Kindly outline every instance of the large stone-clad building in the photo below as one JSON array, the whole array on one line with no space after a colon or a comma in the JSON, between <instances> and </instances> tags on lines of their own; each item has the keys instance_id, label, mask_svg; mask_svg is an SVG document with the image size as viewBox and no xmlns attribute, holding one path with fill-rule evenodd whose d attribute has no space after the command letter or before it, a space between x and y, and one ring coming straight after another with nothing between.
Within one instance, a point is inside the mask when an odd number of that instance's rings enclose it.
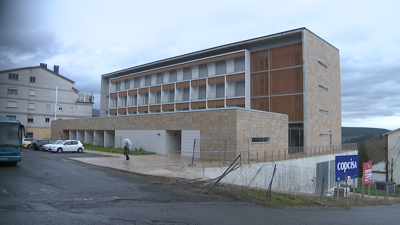
<instances>
[{"instance_id":1,"label":"large stone-clad building","mask_svg":"<svg viewBox=\"0 0 400 225\"><path fill-rule=\"evenodd\" d=\"M264 148L279 148L341 144L341 91L339 50L307 29L300 28L203 50L153 62L102 75L101 80L101 93L100 118L83 124L78 121L66 121L57 125L53 133L56 139L60 135L83 139L84 142L114 146L119 145L119 139L128 137L135 139L146 131L150 132L138 141L152 149L163 132L173 131L181 151L185 145L190 146L194 138L200 139L200 151L215 150L221 147L221 143L227 138L236 150ZM235 120L227 125L244 132L236 132L234 137L227 134L234 128L218 129L219 123L215 122L209 126L219 130L219 135L209 135L209 129L201 125L214 115L218 115L225 111L228 117L228 110ZM247 117L249 122L240 126L236 123L238 116ZM197 131L186 137L182 137L189 131ZM191 117L192 121L181 119ZM225 137L215 140L216 136ZM112 123L118 121L124 125ZM89 124L98 124L95 128Z\"/></svg>"}]
</instances>

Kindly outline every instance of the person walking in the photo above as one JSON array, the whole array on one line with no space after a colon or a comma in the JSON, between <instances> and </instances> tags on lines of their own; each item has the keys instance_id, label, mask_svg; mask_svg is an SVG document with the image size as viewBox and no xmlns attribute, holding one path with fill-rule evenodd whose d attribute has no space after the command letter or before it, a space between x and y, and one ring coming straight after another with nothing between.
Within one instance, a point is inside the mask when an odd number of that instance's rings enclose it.
<instances>
[{"instance_id":1,"label":"person walking","mask_svg":"<svg viewBox=\"0 0 400 225\"><path fill-rule=\"evenodd\" d=\"M126 160L124 161L129 162L130 145L129 141L124 141L124 155L126 156Z\"/></svg>"}]
</instances>

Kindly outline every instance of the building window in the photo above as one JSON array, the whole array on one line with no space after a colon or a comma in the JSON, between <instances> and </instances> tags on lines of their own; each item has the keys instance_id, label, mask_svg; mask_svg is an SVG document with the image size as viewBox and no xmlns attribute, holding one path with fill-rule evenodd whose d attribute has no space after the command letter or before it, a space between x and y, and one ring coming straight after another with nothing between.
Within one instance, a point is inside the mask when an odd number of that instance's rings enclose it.
<instances>
[{"instance_id":1,"label":"building window","mask_svg":"<svg viewBox=\"0 0 400 225\"><path fill-rule=\"evenodd\" d=\"M74 111L74 107L69 107L69 111Z\"/></svg>"},{"instance_id":2,"label":"building window","mask_svg":"<svg viewBox=\"0 0 400 225\"><path fill-rule=\"evenodd\" d=\"M133 95L132 98L132 104L133 106L137 106L137 95Z\"/></svg>"},{"instance_id":3,"label":"building window","mask_svg":"<svg viewBox=\"0 0 400 225\"><path fill-rule=\"evenodd\" d=\"M32 117L28 117L28 123L33 123L34 122L34 118Z\"/></svg>"},{"instance_id":4,"label":"building window","mask_svg":"<svg viewBox=\"0 0 400 225\"><path fill-rule=\"evenodd\" d=\"M9 108L17 108L17 102L13 101L7 101L6 107Z\"/></svg>"},{"instance_id":5,"label":"building window","mask_svg":"<svg viewBox=\"0 0 400 225\"><path fill-rule=\"evenodd\" d=\"M326 91L328 91L328 88L325 87L321 85L319 85L320 88Z\"/></svg>"},{"instance_id":6,"label":"building window","mask_svg":"<svg viewBox=\"0 0 400 225\"><path fill-rule=\"evenodd\" d=\"M207 64L203 64L199 65L199 76L200 78L204 77L208 77L208 68Z\"/></svg>"},{"instance_id":7,"label":"building window","mask_svg":"<svg viewBox=\"0 0 400 225\"><path fill-rule=\"evenodd\" d=\"M176 82L177 80L177 71L176 70L172 70L170 71L169 72L169 82Z\"/></svg>"},{"instance_id":8,"label":"building window","mask_svg":"<svg viewBox=\"0 0 400 225\"><path fill-rule=\"evenodd\" d=\"M134 78L134 88L136 88L140 87L140 81L139 77L135 77L137 78Z\"/></svg>"},{"instance_id":9,"label":"building window","mask_svg":"<svg viewBox=\"0 0 400 225\"><path fill-rule=\"evenodd\" d=\"M9 73L9 79L12 80L18 80L18 76L20 75L17 75L19 74Z\"/></svg>"},{"instance_id":10,"label":"building window","mask_svg":"<svg viewBox=\"0 0 400 225\"><path fill-rule=\"evenodd\" d=\"M270 137L253 137L252 139L252 143L269 143L270 141Z\"/></svg>"},{"instance_id":11,"label":"building window","mask_svg":"<svg viewBox=\"0 0 400 225\"><path fill-rule=\"evenodd\" d=\"M329 112L325 110L319 109L320 114L321 113L328 114Z\"/></svg>"},{"instance_id":12,"label":"building window","mask_svg":"<svg viewBox=\"0 0 400 225\"><path fill-rule=\"evenodd\" d=\"M201 85L200 87L199 85L198 94L198 98L199 100L204 99L206 99L206 87L205 85Z\"/></svg>"},{"instance_id":13,"label":"building window","mask_svg":"<svg viewBox=\"0 0 400 225\"><path fill-rule=\"evenodd\" d=\"M225 96L225 83L220 83L216 84L216 98L224 98Z\"/></svg>"},{"instance_id":14,"label":"building window","mask_svg":"<svg viewBox=\"0 0 400 225\"><path fill-rule=\"evenodd\" d=\"M127 90L130 88L130 79L126 79L128 80L124 80L124 89Z\"/></svg>"},{"instance_id":15,"label":"building window","mask_svg":"<svg viewBox=\"0 0 400 225\"><path fill-rule=\"evenodd\" d=\"M63 110L63 106L61 105L59 105L58 110L61 111Z\"/></svg>"},{"instance_id":16,"label":"building window","mask_svg":"<svg viewBox=\"0 0 400 225\"><path fill-rule=\"evenodd\" d=\"M169 102L174 102L174 97L175 93L174 89L170 89L169 92Z\"/></svg>"},{"instance_id":17,"label":"building window","mask_svg":"<svg viewBox=\"0 0 400 225\"><path fill-rule=\"evenodd\" d=\"M6 115L6 117L11 118L16 120L16 116L12 115Z\"/></svg>"},{"instance_id":18,"label":"building window","mask_svg":"<svg viewBox=\"0 0 400 225\"><path fill-rule=\"evenodd\" d=\"M163 73L161 72L162 73L157 73L157 84L163 84Z\"/></svg>"},{"instance_id":19,"label":"building window","mask_svg":"<svg viewBox=\"0 0 400 225\"><path fill-rule=\"evenodd\" d=\"M28 105L28 109L33 110L35 109L34 103L29 103Z\"/></svg>"},{"instance_id":20,"label":"building window","mask_svg":"<svg viewBox=\"0 0 400 225\"><path fill-rule=\"evenodd\" d=\"M29 90L29 96L35 96L35 90Z\"/></svg>"},{"instance_id":21,"label":"building window","mask_svg":"<svg viewBox=\"0 0 400 225\"><path fill-rule=\"evenodd\" d=\"M149 93L145 93L144 96L144 104L147 105L148 105L149 101Z\"/></svg>"},{"instance_id":22,"label":"building window","mask_svg":"<svg viewBox=\"0 0 400 225\"><path fill-rule=\"evenodd\" d=\"M234 61L234 71L237 72L245 71L245 57L237 57L239 58L235 58Z\"/></svg>"},{"instance_id":23,"label":"building window","mask_svg":"<svg viewBox=\"0 0 400 225\"><path fill-rule=\"evenodd\" d=\"M319 64L326 68L328 67L323 63L319 61L318 62Z\"/></svg>"},{"instance_id":24,"label":"building window","mask_svg":"<svg viewBox=\"0 0 400 225\"><path fill-rule=\"evenodd\" d=\"M121 81L117 81L116 84L116 91L120 91L121 89Z\"/></svg>"},{"instance_id":25,"label":"building window","mask_svg":"<svg viewBox=\"0 0 400 225\"><path fill-rule=\"evenodd\" d=\"M238 80L240 81L236 81L235 92L235 96L244 96L245 94L245 81L243 80Z\"/></svg>"},{"instance_id":26,"label":"building window","mask_svg":"<svg viewBox=\"0 0 400 225\"><path fill-rule=\"evenodd\" d=\"M157 91L156 94L156 103L161 103L161 91Z\"/></svg>"},{"instance_id":27,"label":"building window","mask_svg":"<svg viewBox=\"0 0 400 225\"><path fill-rule=\"evenodd\" d=\"M190 88L189 87L185 87L184 89L183 87L183 101L189 101L190 92Z\"/></svg>"},{"instance_id":28,"label":"building window","mask_svg":"<svg viewBox=\"0 0 400 225\"><path fill-rule=\"evenodd\" d=\"M151 75L146 75L145 78L145 86L151 86Z\"/></svg>"},{"instance_id":29,"label":"building window","mask_svg":"<svg viewBox=\"0 0 400 225\"><path fill-rule=\"evenodd\" d=\"M183 80L188 80L192 79L192 72L191 67L186 67L184 68L183 69Z\"/></svg>"},{"instance_id":30,"label":"building window","mask_svg":"<svg viewBox=\"0 0 400 225\"><path fill-rule=\"evenodd\" d=\"M18 94L18 89L16 88L8 88L7 90L7 94Z\"/></svg>"},{"instance_id":31,"label":"building window","mask_svg":"<svg viewBox=\"0 0 400 225\"><path fill-rule=\"evenodd\" d=\"M225 60L220 60L222 61L217 61L216 64L216 75L226 74L226 64Z\"/></svg>"},{"instance_id":32,"label":"building window","mask_svg":"<svg viewBox=\"0 0 400 225\"><path fill-rule=\"evenodd\" d=\"M35 83L35 81L36 77L32 77L31 75L30 79L30 83Z\"/></svg>"},{"instance_id":33,"label":"building window","mask_svg":"<svg viewBox=\"0 0 400 225\"><path fill-rule=\"evenodd\" d=\"M45 118L45 122L48 123L50 122L50 118Z\"/></svg>"}]
</instances>

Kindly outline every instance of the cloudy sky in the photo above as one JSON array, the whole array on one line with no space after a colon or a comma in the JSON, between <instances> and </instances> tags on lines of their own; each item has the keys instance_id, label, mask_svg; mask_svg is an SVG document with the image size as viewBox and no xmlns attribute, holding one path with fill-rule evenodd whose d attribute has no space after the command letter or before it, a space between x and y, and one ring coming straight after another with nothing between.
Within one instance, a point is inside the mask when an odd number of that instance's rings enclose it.
<instances>
[{"instance_id":1,"label":"cloudy sky","mask_svg":"<svg viewBox=\"0 0 400 225\"><path fill-rule=\"evenodd\" d=\"M232 0L203 0L199 1L179 0L52 0L0 0L0 70L39 65L46 62L52 70L53 65L59 65L61 74L75 81L75 88L82 92L94 93L96 102L94 108L99 109L100 81L101 75L118 70L158 60L217 46L298 28L305 27L339 49L341 58L342 102L342 126L355 127L371 127L391 129L400 128L400 1L370 1L366 0L360 1L282 0L278 1Z\"/></svg>"}]
</instances>

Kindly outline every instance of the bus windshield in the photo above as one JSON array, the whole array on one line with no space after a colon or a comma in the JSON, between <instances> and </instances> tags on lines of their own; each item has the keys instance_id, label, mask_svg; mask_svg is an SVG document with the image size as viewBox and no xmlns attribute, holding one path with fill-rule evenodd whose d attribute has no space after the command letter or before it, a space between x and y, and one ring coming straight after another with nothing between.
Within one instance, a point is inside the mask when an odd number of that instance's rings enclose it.
<instances>
[{"instance_id":1,"label":"bus windshield","mask_svg":"<svg viewBox=\"0 0 400 225\"><path fill-rule=\"evenodd\" d=\"M0 123L0 146L4 147L6 146L17 147L21 147L22 145L21 141L22 133L22 132L20 128L20 124L14 123Z\"/></svg>"}]
</instances>

